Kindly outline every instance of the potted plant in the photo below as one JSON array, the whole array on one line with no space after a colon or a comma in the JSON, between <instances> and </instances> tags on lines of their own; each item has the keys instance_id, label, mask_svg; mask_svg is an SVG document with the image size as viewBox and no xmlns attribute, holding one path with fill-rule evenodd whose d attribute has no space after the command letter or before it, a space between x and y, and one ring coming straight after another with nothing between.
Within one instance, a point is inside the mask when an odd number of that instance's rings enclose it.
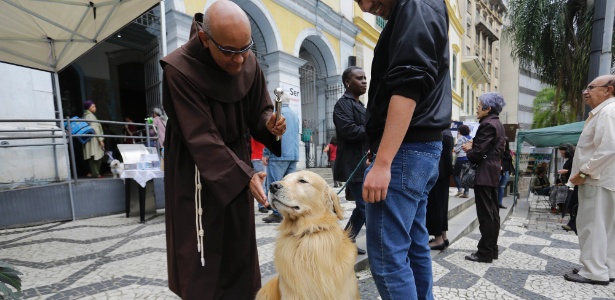
<instances>
[{"instance_id":1,"label":"potted plant","mask_svg":"<svg viewBox=\"0 0 615 300\"><path fill-rule=\"evenodd\" d=\"M12 286L17 292L21 292L21 280L18 276L23 274L18 271L11 265L0 260L0 299L4 299L8 297L14 299L18 299L18 295L11 289Z\"/></svg>"}]
</instances>

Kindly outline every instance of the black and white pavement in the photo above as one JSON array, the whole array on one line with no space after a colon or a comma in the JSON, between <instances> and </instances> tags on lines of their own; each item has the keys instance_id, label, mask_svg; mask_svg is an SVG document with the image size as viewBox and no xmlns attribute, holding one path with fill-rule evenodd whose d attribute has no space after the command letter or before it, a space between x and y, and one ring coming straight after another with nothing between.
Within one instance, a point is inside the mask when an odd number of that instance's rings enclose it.
<instances>
[{"instance_id":1,"label":"black and white pavement","mask_svg":"<svg viewBox=\"0 0 615 300\"><path fill-rule=\"evenodd\" d=\"M23 299L178 299L167 287L164 213L149 215L145 223L138 223L138 217L125 218L123 214L68 222L54 223L31 227L0 230L0 259L17 267L23 274ZM559 217L521 198L517 211L525 205L525 214L514 213L502 226L499 242L500 248L499 259L490 264L476 263L464 260L464 256L474 251L480 235L477 230L458 239L449 248L433 256L434 292L435 299L615 299L615 284L604 286L587 285L565 281L562 275L579 266L578 259L579 255L578 240L574 233L561 230ZM260 220L267 214L256 213L256 229L261 271L264 281L276 273L273 264L273 251L277 224L266 224ZM380 299L369 270L357 272L362 299ZM353 202L342 201L346 211L344 220L339 225L344 226L354 206Z\"/></svg>"}]
</instances>

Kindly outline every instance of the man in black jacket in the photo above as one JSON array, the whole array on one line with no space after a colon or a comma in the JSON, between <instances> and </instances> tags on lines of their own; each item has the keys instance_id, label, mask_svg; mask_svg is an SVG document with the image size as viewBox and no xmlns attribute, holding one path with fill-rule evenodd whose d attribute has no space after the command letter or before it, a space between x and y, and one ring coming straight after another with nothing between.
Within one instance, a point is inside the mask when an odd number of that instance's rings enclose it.
<instances>
[{"instance_id":1,"label":"man in black jacket","mask_svg":"<svg viewBox=\"0 0 615 300\"><path fill-rule=\"evenodd\" d=\"M354 209L345 229L351 228L350 233L350 237L354 242L356 237L365 223L365 204L362 197L362 190L363 176L365 169L365 164L358 165L368 149L367 140L365 130L365 116L366 110L363 104L358 98L365 93L367 88L367 81L365 73L360 67L348 67L343 73L342 78L346 90L342 97L338 100L334 108L333 116L333 120L336 127L336 134L338 142L337 157L334 167L334 178L340 181L347 182L346 188L352 195L355 200L356 207ZM365 250L358 248L358 254L362 255L366 253ZM350 178L351 173L357 168L357 172Z\"/></svg>"},{"instance_id":2,"label":"man in black jacket","mask_svg":"<svg viewBox=\"0 0 615 300\"><path fill-rule=\"evenodd\" d=\"M374 161L367 169L364 184L363 197L366 202L367 240L370 268L382 299L433 299L432 286L432 272L428 233L425 227L425 219L427 196L438 176L438 163L442 148L442 130L450 125L452 105L451 84L449 65L448 18L445 1L411 0L356 0L363 12L368 12L388 20L375 47L368 101L366 130L371 151L376 154Z\"/></svg>"}]
</instances>

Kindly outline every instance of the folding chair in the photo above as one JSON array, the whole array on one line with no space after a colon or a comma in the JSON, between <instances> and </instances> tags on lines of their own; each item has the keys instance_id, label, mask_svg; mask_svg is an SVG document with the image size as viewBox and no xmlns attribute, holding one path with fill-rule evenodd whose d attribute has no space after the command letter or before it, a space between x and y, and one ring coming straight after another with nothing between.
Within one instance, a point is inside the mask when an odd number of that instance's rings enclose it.
<instances>
[{"instance_id":1,"label":"folding chair","mask_svg":"<svg viewBox=\"0 0 615 300\"><path fill-rule=\"evenodd\" d=\"M528 193L527 201L529 202L533 201L529 198L534 198L534 200L532 200L536 202L536 206L538 209L538 205L542 205L547 209L551 209L551 205L550 200L548 195L541 195L537 194L534 190L530 190Z\"/></svg>"}]
</instances>

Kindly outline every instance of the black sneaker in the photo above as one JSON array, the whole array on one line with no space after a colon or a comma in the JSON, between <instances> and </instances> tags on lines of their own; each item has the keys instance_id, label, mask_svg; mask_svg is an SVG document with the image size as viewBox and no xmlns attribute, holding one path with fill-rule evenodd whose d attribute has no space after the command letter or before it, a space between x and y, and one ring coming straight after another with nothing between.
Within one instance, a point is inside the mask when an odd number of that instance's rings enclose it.
<instances>
[{"instance_id":1,"label":"black sneaker","mask_svg":"<svg viewBox=\"0 0 615 300\"><path fill-rule=\"evenodd\" d=\"M268 213L268 209L265 207L260 207L258 210L259 212L264 213Z\"/></svg>"},{"instance_id":2,"label":"black sneaker","mask_svg":"<svg viewBox=\"0 0 615 300\"><path fill-rule=\"evenodd\" d=\"M262 219L265 223L281 223L282 219L283 221L283 216L274 214L270 214L270 215Z\"/></svg>"}]
</instances>

